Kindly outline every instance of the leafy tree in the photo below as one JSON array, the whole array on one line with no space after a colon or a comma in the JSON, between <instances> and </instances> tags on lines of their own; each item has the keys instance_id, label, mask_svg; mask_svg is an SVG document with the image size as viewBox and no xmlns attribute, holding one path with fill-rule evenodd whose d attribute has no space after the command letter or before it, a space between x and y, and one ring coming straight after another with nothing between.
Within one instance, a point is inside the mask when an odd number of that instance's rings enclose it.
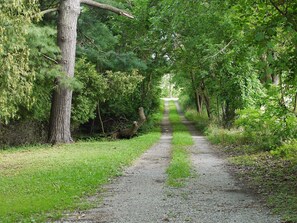
<instances>
[{"instance_id":1,"label":"leafy tree","mask_svg":"<svg viewBox=\"0 0 297 223\"><path fill-rule=\"evenodd\" d=\"M73 103L72 118L75 124L82 124L87 122L91 119L95 119L97 115L100 120L101 128L104 134L104 129L103 122L101 116L101 109L100 104L107 103L111 106L115 106L116 112L122 114L126 112L118 105L118 102L129 96L134 93L135 89L142 80L144 78L135 71L129 73L108 71L103 75L97 72L95 66L89 63L84 59L79 59L76 65L76 73L77 87L74 91L73 99ZM109 111L109 115L111 115L113 111Z\"/></svg>"},{"instance_id":2,"label":"leafy tree","mask_svg":"<svg viewBox=\"0 0 297 223\"><path fill-rule=\"evenodd\" d=\"M1 0L0 5L0 59L0 68L1 66L0 75L0 123L3 122L7 123L9 119L16 118L20 105L29 108L32 103L30 96L33 86L32 82L35 77L35 73L29 70L29 61L30 51L26 41L26 37L28 34L28 30L33 18L36 17L37 9L35 0L25 1Z\"/></svg>"}]
</instances>

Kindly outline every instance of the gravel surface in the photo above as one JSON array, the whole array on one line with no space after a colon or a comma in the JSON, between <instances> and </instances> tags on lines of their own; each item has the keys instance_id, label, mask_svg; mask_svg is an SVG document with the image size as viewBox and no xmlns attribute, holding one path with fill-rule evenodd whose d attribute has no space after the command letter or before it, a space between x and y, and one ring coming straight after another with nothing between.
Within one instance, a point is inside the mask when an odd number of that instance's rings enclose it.
<instances>
[{"instance_id":1,"label":"gravel surface","mask_svg":"<svg viewBox=\"0 0 297 223\"><path fill-rule=\"evenodd\" d=\"M92 209L86 212L74 213L59 222L110 222L123 223L162 222L163 219L166 219L166 198L167 196L164 192L166 177L166 169L169 163L170 157L170 148L172 136L172 130L168 118L168 103L166 101L164 117L162 121L162 135L160 141L138 159L131 167L126 169L122 177L117 178L113 183L105 187L106 193L103 194L104 198L103 205L99 206L98 208Z\"/></svg>"},{"instance_id":2,"label":"gravel surface","mask_svg":"<svg viewBox=\"0 0 297 223\"><path fill-rule=\"evenodd\" d=\"M192 162L195 174L193 178L189 180L186 187L177 189L169 189L171 196L167 201L172 205L169 209L170 217L170 222L184 222L207 223L231 223L235 222L242 223L276 223L281 222L277 216L273 216L265 206L255 197L243 189L233 177L229 174L226 161L222 158L218 156L216 152L205 138L197 133L194 126L184 118L180 110L178 103L176 103L184 124L188 126L195 143L190 149Z\"/></svg>"},{"instance_id":3,"label":"gravel surface","mask_svg":"<svg viewBox=\"0 0 297 223\"><path fill-rule=\"evenodd\" d=\"M168 114L166 111L162 124L163 133L160 141L136 161L134 165L126 170L123 176L118 178L111 184L105 187L107 192L91 199L97 200L103 196L104 200L99 207L82 213L74 213L59 222L84 222L88 223L95 222L140 223L148 223L169 222L180 223L184 222L203 223L276 223L281 222L277 216L271 215L268 209L255 197L244 190L233 178L228 172L227 164L224 159L219 157L204 137L197 134L192 124L187 121L182 117L183 121L189 128L193 136L195 145L190 148L194 176L189 179L185 187L181 188L171 188L165 185L166 176L165 172L169 162L170 156L171 128L168 119Z\"/></svg>"}]
</instances>

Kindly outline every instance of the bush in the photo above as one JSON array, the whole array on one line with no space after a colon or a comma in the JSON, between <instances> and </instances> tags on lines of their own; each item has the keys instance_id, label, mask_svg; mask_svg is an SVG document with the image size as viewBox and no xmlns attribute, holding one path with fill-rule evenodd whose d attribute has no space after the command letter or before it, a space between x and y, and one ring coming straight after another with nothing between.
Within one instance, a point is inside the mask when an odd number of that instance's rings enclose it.
<instances>
[{"instance_id":1,"label":"bush","mask_svg":"<svg viewBox=\"0 0 297 223\"><path fill-rule=\"evenodd\" d=\"M276 109L246 109L238 111L239 118L236 120L235 124L244 128L244 133L248 139L249 138L251 143L263 150L271 150L276 148L282 145L282 143L288 140L292 140L296 139L297 135L297 117L293 114L288 112L280 111Z\"/></svg>"},{"instance_id":2,"label":"bush","mask_svg":"<svg viewBox=\"0 0 297 223\"><path fill-rule=\"evenodd\" d=\"M297 140L295 140L287 144L285 144L271 151L271 153L272 155L284 158L296 158L297 156Z\"/></svg>"}]
</instances>

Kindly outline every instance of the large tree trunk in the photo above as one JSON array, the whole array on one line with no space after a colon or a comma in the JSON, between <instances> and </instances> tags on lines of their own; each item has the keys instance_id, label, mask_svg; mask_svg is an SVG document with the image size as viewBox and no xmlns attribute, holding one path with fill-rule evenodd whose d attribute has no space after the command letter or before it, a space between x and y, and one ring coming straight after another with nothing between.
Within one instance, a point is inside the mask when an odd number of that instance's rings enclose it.
<instances>
[{"instance_id":1,"label":"large tree trunk","mask_svg":"<svg viewBox=\"0 0 297 223\"><path fill-rule=\"evenodd\" d=\"M75 58L76 47L77 27L77 23L78 17L80 13L80 0L61 0L59 8L58 29L58 44L61 50L62 57L60 62L62 71L67 78L73 78L74 74ZM50 121L49 142L54 144L61 143L68 143L72 141L70 130L71 105L72 97L72 91L69 87L65 86L64 87L59 78L56 79L57 86L54 92L52 104Z\"/></svg>"},{"instance_id":2,"label":"large tree trunk","mask_svg":"<svg viewBox=\"0 0 297 223\"><path fill-rule=\"evenodd\" d=\"M81 3L107 10L133 19L133 16L126 12L114 7L91 0L60 0L58 23L58 44L60 48L62 58L60 62L62 71L66 77L70 79L74 77L75 60L77 29L77 23L80 12L80 5ZM50 119L49 142L53 144L62 143L68 143L72 142L70 127L71 112L72 90L61 82L61 78L57 78L56 83L57 85L54 92L52 103ZM51 9L43 12L46 13L57 10L55 9Z\"/></svg>"}]
</instances>

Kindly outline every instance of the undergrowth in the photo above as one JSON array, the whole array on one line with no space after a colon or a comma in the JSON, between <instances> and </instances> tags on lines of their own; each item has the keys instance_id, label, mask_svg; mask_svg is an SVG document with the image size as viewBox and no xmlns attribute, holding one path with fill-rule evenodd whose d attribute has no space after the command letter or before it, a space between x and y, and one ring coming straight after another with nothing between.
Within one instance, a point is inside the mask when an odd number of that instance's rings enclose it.
<instances>
[{"instance_id":1,"label":"undergrowth","mask_svg":"<svg viewBox=\"0 0 297 223\"><path fill-rule=\"evenodd\" d=\"M174 187L182 187L185 183L185 179L191 176L191 163L189 157L189 153L187 149L190 145L193 145L193 141L191 135L188 130L186 126L182 123L179 115L176 109L174 102L171 101L169 107L169 119L173 129L172 147L171 160L170 164L167 170L168 177L167 184Z\"/></svg>"}]
</instances>

